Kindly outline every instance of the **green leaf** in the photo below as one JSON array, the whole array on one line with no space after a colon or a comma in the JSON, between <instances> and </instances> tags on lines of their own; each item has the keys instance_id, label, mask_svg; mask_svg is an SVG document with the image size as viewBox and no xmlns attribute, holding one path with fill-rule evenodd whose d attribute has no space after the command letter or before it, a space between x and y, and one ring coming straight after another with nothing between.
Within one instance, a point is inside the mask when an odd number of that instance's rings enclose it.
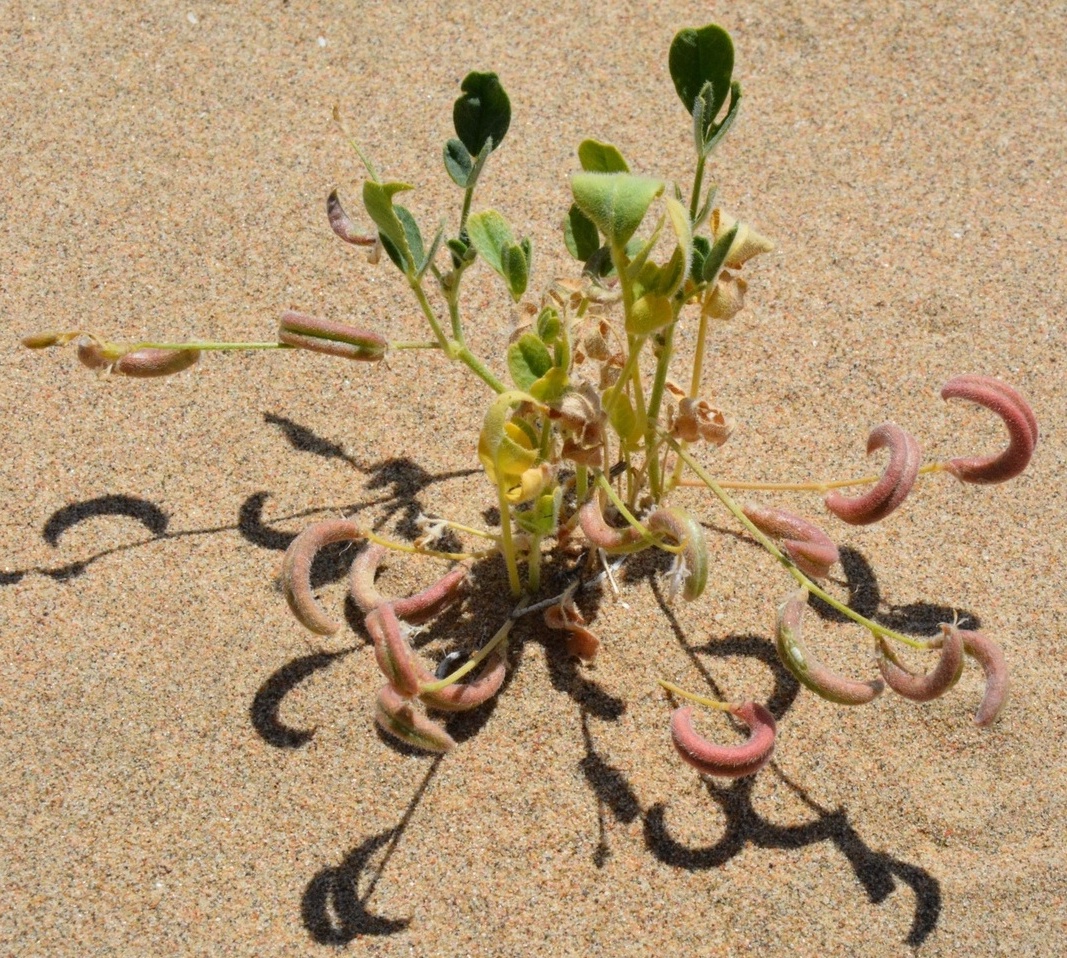
<instances>
[{"instance_id":1,"label":"green leaf","mask_svg":"<svg viewBox=\"0 0 1067 958\"><path fill-rule=\"evenodd\" d=\"M559 366L554 366L529 388L530 394L540 401L549 404L559 401L570 386L569 377L565 369Z\"/></svg>"},{"instance_id":2,"label":"green leaf","mask_svg":"<svg viewBox=\"0 0 1067 958\"><path fill-rule=\"evenodd\" d=\"M693 248L691 268L691 275L698 281L702 279L702 274L703 266L710 251L711 245L710 241L704 236L694 236L693 241Z\"/></svg>"},{"instance_id":3,"label":"green leaf","mask_svg":"<svg viewBox=\"0 0 1067 958\"><path fill-rule=\"evenodd\" d=\"M426 260L422 237L418 226L409 210L396 203L392 209L398 221L401 225L406 246L401 247L396 244L386 235L381 236L383 246L388 256L404 274L409 272L422 273Z\"/></svg>"},{"instance_id":4,"label":"green leaf","mask_svg":"<svg viewBox=\"0 0 1067 958\"><path fill-rule=\"evenodd\" d=\"M509 225L502 215L491 209L470 215L467 221L467 231L472 245L476 250L492 267L495 271L503 276L502 255L505 246L514 246L514 238Z\"/></svg>"},{"instance_id":5,"label":"green leaf","mask_svg":"<svg viewBox=\"0 0 1067 958\"><path fill-rule=\"evenodd\" d=\"M498 149L510 127L511 109L509 98L495 73L470 72L461 83L462 95L455 101L453 112L454 127L460 140L472 156L477 156L486 144L490 142L490 149Z\"/></svg>"},{"instance_id":6,"label":"green leaf","mask_svg":"<svg viewBox=\"0 0 1067 958\"><path fill-rule=\"evenodd\" d=\"M449 175L453 181L462 188L466 188L469 183L470 176L474 163L473 159L470 153L461 141L457 139L448 139L444 149L444 164Z\"/></svg>"},{"instance_id":7,"label":"green leaf","mask_svg":"<svg viewBox=\"0 0 1067 958\"><path fill-rule=\"evenodd\" d=\"M396 263L403 271L408 272L413 262L412 252L409 246L405 225L401 222L391 199L396 193L412 189L410 185L402 183L380 183L366 180L363 185L363 201L366 211L378 228L384 240L391 242L401 261Z\"/></svg>"},{"instance_id":8,"label":"green leaf","mask_svg":"<svg viewBox=\"0 0 1067 958\"><path fill-rule=\"evenodd\" d=\"M611 173L583 172L572 176L571 185L576 205L596 225L614 248L623 248L639 226L653 200L663 192L664 181L623 172Z\"/></svg>"},{"instance_id":9,"label":"green leaf","mask_svg":"<svg viewBox=\"0 0 1067 958\"><path fill-rule=\"evenodd\" d=\"M529 239L523 239L520 244L515 243L510 227L502 215L491 209L471 215L467 221L467 230L472 246L505 281L514 300L518 302L525 290L528 282L530 261L532 257L532 248Z\"/></svg>"},{"instance_id":10,"label":"green leaf","mask_svg":"<svg viewBox=\"0 0 1067 958\"><path fill-rule=\"evenodd\" d=\"M734 61L734 51L732 41L726 30L714 23L698 29L682 29L673 39L669 53L669 68L677 93L689 113L693 114L696 102L705 84L710 82L712 90L711 101L704 108L705 128L714 120L729 94Z\"/></svg>"},{"instance_id":11,"label":"green leaf","mask_svg":"<svg viewBox=\"0 0 1067 958\"><path fill-rule=\"evenodd\" d=\"M529 509L514 512L514 517L517 523L526 531L533 535L544 536L552 534L557 530L559 513L562 502L562 487L556 486L552 492L542 494L534 501Z\"/></svg>"},{"instance_id":12,"label":"green leaf","mask_svg":"<svg viewBox=\"0 0 1067 958\"><path fill-rule=\"evenodd\" d=\"M520 389L528 391L532 385L552 368L552 358L543 341L533 333L526 333L520 339L509 346L507 357L509 371L514 382Z\"/></svg>"},{"instance_id":13,"label":"green leaf","mask_svg":"<svg viewBox=\"0 0 1067 958\"><path fill-rule=\"evenodd\" d=\"M638 427L637 418L629 396L624 392L619 392L620 383L604 391L603 398L604 409L608 410L609 420L612 426L623 442L628 445L638 441L641 437L641 432Z\"/></svg>"},{"instance_id":14,"label":"green leaf","mask_svg":"<svg viewBox=\"0 0 1067 958\"><path fill-rule=\"evenodd\" d=\"M560 336L562 332L562 322L558 311L554 307L546 306L539 314L536 321L537 334L546 345L554 343Z\"/></svg>"},{"instance_id":15,"label":"green leaf","mask_svg":"<svg viewBox=\"0 0 1067 958\"><path fill-rule=\"evenodd\" d=\"M567 249L574 258L583 263L589 260L600 247L600 237L596 225L580 210L576 204L572 204L564 222L564 238Z\"/></svg>"},{"instance_id":16,"label":"green leaf","mask_svg":"<svg viewBox=\"0 0 1067 958\"><path fill-rule=\"evenodd\" d=\"M701 273L701 279L708 283L714 283L717 279L736 236L740 224L735 224L731 229L718 238L711 248L704 261Z\"/></svg>"},{"instance_id":17,"label":"green leaf","mask_svg":"<svg viewBox=\"0 0 1067 958\"><path fill-rule=\"evenodd\" d=\"M583 170L589 172L629 172L629 167L621 153L615 146L590 139L586 139L578 146L578 157Z\"/></svg>"}]
</instances>

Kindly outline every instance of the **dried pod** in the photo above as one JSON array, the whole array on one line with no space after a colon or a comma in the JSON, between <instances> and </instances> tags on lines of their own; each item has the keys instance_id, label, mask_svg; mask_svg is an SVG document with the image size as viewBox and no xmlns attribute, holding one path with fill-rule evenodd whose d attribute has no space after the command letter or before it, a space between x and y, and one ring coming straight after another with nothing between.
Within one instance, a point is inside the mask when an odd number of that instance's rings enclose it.
<instances>
[{"instance_id":1,"label":"dried pod","mask_svg":"<svg viewBox=\"0 0 1067 958\"><path fill-rule=\"evenodd\" d=\"M986 689L981 703L975 717L975 724L981 727L985 727L993 723L1005 703L1009 687L1007 662L999 645L980 632L960 629L946 624L941 625L945 638L951 633L957 633L962 638L965 651L978 661L982 667L986 678ZM935 647L945 640L944 638L930 644Z\"/></svg>"},{"instance_id":2,"label":"dried pod","mask_svg":"<svg viewBox=\"0 0 1067 958\"><path fill-rule=\"evenodd\" d=\"M418 624L429 620L460 597L470 566L466 562L454 567L434 584L416 594L400 599L388 599L379 592L375 584L377 570L390 550L378 543L372 542L354 559L350 569L349 584L350 593L354 601L363 612L368 613L385 602L391 602L398 617L412 624Z\"/></svg>"},{"instance_id":3,"label":"dried pod","mask_svg":"<svg viewBox=\"0 0 1067 958\"><path fill-rule=\"evenodd\" d=\"M745 296L748 285L744 279L723 269L714 286L705 296L702 311L704 315L714 319L729 320L743 309Z\"/></svg>"},{"instance_id":4,"label":"dried pod","mask_svg":"<svg viewBox=\"0 0 1067 958\"><path fill-rule=\"evenodd\" d=\"M374 246L378 240L377 232L365 233L359 231L344 209L339 199L338 191L334 189L327 198L327 212L330 225L337 236L346 242L356 245L365 246Z\"/></svg>"},{"instance_id":5,"label":"dried pod","mask_svg":"<svg viewBox=\"0 0 1067 958\"><path fill-rule=\"evenodd\" d=\"M433 692L421 692L419 698L433 708L451 712L468 710L480 706L497 694L506 676L506 661L504 653L499 647L489 655L483 664L481 672L477 679L470 682L458 682ZM424 683L434 679L428 675L423 678Z\"/></svg>"},{"instance_id":6,"label":"dried pod","mask_svg":"<svg viewBox=\"0 0 1067 958\"><path fill-rule=\"evenodd\" d=\"M903 697L916 702L927 702L939 697L956 683L962 671L964 652L964 644L958 629L942 625L945 632L944 641L938 643L942 651L940 660L933 670L923 675L917 675L905 670L883 636L878 636L877 655L880 672L888 686Z\"/></svg>"},{"instance_id":7,"label":"dried pod","mask_svg":"<svg viewBox=\"0 0 1067 958\"><path fill-rule=\"evenodd\" d=\"M995 378L975 375L963 375L951 379L941 390L942 399L958 398L967 399L992 411L1001 417L1008 431L1009 441L1007 448L998 455L985 457L962 457L953 459L945 464L946 469L962 481L981 484L999 483L1015 477L1025 470L1031 459L1038 440L1039 433L1036 418L1029 404L1015 389Z\"/></svg>"},{"instance_id":8,"label":"dried pod","mask_svg":"<svg viewBox=\"0 0 1067 958\"><path fill-rule=\"evenodd\" d=\"M569 655L579 658L583 663L590 664L595 660L600 644L598 637L586 627L586 620L574 603L572 595L567 593L559 603L546 608L543 614L543 620L549 629L567 631L568 635L566 650Z\"/></svg>"},{"instance_id":9,"label":"dried pod","mask_svg":"<svg viewBox=\"0 0 1067 958\"><path fill-rule=\"evenodd\" d=\"M392 603L384 602L365 616L365 625L373 641L376 661L380 669L393 687L401 694L407 697L415 696L423 682L432 681L432 677L416 662L414 654L406 638L406 630L399 621Z\"/></svg>"},{"instance_id":10,"label":"dried pod","mask_svg":"<svg viewBox=\"0 0 1067 958\"><path fill-rule=\"evenodd\" d=\"M45 332L26 335L20 341L24 347L35 350L65 345L81 335L81 331L76 330L61 332Z\"/></svg>"},{"instance_id":11,"label":"dried pod","mask_svg":"<svg viewBox=\"0 0 1067 958\"><path fill-rule=\"evenodd\" d=\"M844 521L853 524L869 524L883 519L898 507L910 491L916 479L921 460L921 447L915 438L893 423L884 423L870 432L867 445L867 454L884 447L889 447L890 458L882 477L867 493L853 498L846 497L833 490L824 497L826 507Z\"/></svg>"},{"instance_id":12,"label":"dried pod","mask_svg":"<svg viewBox=\"0 0 1067 958\"><path fill-rule=\"evenodd\" d=\"M644 542L639 531L631 526L616 528L609 526L604 518L598 497L595 495L579 509L579 523L585 535L594 545L608 553L631 552L644 548Z\"/></svg>"},{"instance_id":13,"label":"dried pod","mask_svg":"<svg viewBox=\"0 0 1067 958\"><path fill-rule=\"evenodd\" d=\"M383 359L389 343L377 333L337 322L321 319L292 311L286 311L279 322L278 342L291 347L305 349L353 360L375 362Z\"/></svg>"},{"instance_id":14,"label":"dried pod","mask_svg":"<svg viewBox=\"0 0 1067 958\"><path fill-rule=\"evenodd\" d=\"M693 601L702 594L706 586L708 574L708 561L706 541L703 528L689 513L679 507L658 507L649 518L648 526L651 531L670 535L683 549L675 571L682 577L683 586L682 593L686 600Z\"/></svg>"},{"instance_id":15,"label":"dried pod","mask_svg":"<svg viewBox=\"0 0 1067 958\"><path fill-rule=\"evenodd\" d=\"M323 635L333 634L341 628L340 624L327 616L312 596L310 581L311 566L318 551L328 545L343 541L355 541L363 538L363 533L355 523L349 520L333 519L313 524L299 534L290 545L285 555L282 571L282 582L287 602L298 621L311 631Z\"/></svg>"},{"instance_id":16,"label":"dried pod","mask_svg":"<svg viewBox=\"0 0 1067 958\"><path fill-rule=\"evenodd\" d=\"M803 685L823 698L840 705L857 705L869 703L883 692L884 686L880 678L866 682L846 678L830 670L810 654L802 643L802 618L807 606L807 590L801 589L792 595L778 610L777 625L777 651L782 662L794 677Z\"/></svg>"},{"instance_id":17,"label":"dried pod","mask_svg":"<svg viewBox=\"0 0 1067 958\"><path fill-rule=\"evenodd\" d=\"M412 702L400 696L391 685L385 685L378 694L375 719L379 726L387 733L411 745L433 752L442 753L450 751L457 744L445 729L414 708Z\"/></svg>"},{"instance_id":18,"label":"dried pod","mask_svg":"<svg viewBox=\"0 0 1067 958\"><path fill-rule=\"evenodd\" d=\"M734 421L719 409L702 399L682 398L679 402L678 411L669 424L669 432L675 438L691 443L703 440L715 446L720 446L729 438L735 427Z\"/></svg>"},{"instance_id":19,"label":"dried pod","mask_svg":"<svg viewBox=\"0 0 1067 958\"><path fill-rule=\"evenodd\" d=\"M802 572L814 578L823 578L829 574L830 567L839 561L839 550L833 541L817 526L808 520L782 509L748 503L743 508L743 513L758 529L769 536L780 540L783 550Z\"/></svg>"},{"instance_id":20,"label":"dried pod","mask_svg":"<svg viewBox=\"0 0 1067 958\"><path fill-rule=\"evenodd\" d=\"M740 269L751 257L774 250L774 243L720 208L716 208L712 212L710 227L713 235L717 241L737 225L737 232L725 259L725 265L732 269Z\"/></svg>"},{"instance_id":21,"label":"dried pod","mask_svg":"<svg viewBox=\"0 0 1067 958\"><path fill-rule=\"evenodd\" d=\"M733 746L724 746L711 743L694 730L691 707L679 708L671 715L671 733L673 744L682 759L702 773L721 777L738 778L754 774L768 762L774 751L776 728L775 718L764 706L751 701L729 707L729 712L750 728L750 736L746 742Z\"/></svg>"}]
</instances>

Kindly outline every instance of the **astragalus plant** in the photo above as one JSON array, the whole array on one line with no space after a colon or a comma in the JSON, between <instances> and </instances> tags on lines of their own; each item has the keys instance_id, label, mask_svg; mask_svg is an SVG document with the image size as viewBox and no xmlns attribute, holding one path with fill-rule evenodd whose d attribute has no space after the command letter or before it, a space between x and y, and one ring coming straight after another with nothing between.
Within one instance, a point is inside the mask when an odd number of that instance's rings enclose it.
<instances>
[{"instance_id":1,"label":"astragalus plant","mask_svg":"<svg viewBox=\"0 0 1067 958\"><path fill-rule=\"evenodd\" d=\"M418 352L466 367L486 393L481 431L468 445L481 464L500 524L486 529L428 516L416 541L394 541L349 518L310 525L289 546L283 569L284 590L295 617L312 632L328 636L343 627L314 597L309 575L317 551L340 540L364 543L351 564L350 592L363 617L384 682L377 694L377 721L386 732L420 748L443 753L456 745L435 714L480 707L500 691L508 670L507 639L518 619L534 613L562 636L566 652L589 664L601 643L575 604L575 590L611 573L626 556L655 549L671 556L667 592L672 600L700 601L712 572L702 519L673 502L680 486L704 486L741 533L755 540L793 583L776 614L777 654L796 680L819 696L844 706L867 704L888 689L921 703L947 692L971 657L985 671L986 690L975 721L992 723L1004 702L1007 685L1005 656L990 638L951 622L933 639L904 635L853 611L822 584L840 558L833 538L814 521L768 501L739 503L734 492L814 492L834 519L855 525L882 521L898 509L919 478L945 471L964 483L1002 483L1025 470L1038 440L1038 426L1028 403L1010 386L986 375L959 375L943 386L942 397L977 403L1003 419L1009 441L1002 453L924 462L919 441L891 421L870 431L865 453L884 451L887 461L880 475L794 485L718 481L713 453L732 436L733 420L714 403L704 364L709 332L743 309L749 261L772 248L771 241L715 204L715 189L706 185L709 159L738 116L742 89L733 78L734 46L722 27L679 31L669 50L669 70L692 131L695 159L686 190L675 180L632 170L616 146L588 139L578 145L570 209L561 211L563 241L576 262L573 276L551 282L537 301L526 298L534 251L498 211L476 206L477 186L508 132L512 107L495 73L468 73L452 112L456 136L443 146L443 167L460 192L458 219L428 235L399 199L412 186L387 180L357 146L365 171L361 214L350 216L335 190L327 200L328 220L340 240L367 248L369 261L394 270L426 320L425 341L393 341L385 328L369 330L292 311L283 314L276 339L261 343L114 343L80 330L27 337L24 344L37 349L77 341L80 361L110 377L156 377L186 370L208 349L309 350L374 365L390 355L399 364ZM515 603L490 641L471 655L448 655L431 670L414 650L412 630L463 597L478 563L503 563ZM669 731L680 757L703 773L731 778L753 774L769 760L775 745L775 719L762 703L718 703L662 680L668 695L729 712L751 730L743 744L717 745L696 730L691 705L674 710ZM527 321L513 334L505 356L485 358L472 351L465 336L464 280L468 270L487 267L499 275L501 293L520 303ZM870 662L870 676L843 676L822 664L801 637L805 611L813 595L858 625L857 674ZM376 584L377 570L391 551L452 563L435 585L403 599L382 595ZM560 594L543 596L546 563L559 563L572 584ZM684 365L673 344L681 323L695 328L695 353ZM930 671L913 673L900 657L902 647L927 653Z\"/></svg>"}]
</instances>

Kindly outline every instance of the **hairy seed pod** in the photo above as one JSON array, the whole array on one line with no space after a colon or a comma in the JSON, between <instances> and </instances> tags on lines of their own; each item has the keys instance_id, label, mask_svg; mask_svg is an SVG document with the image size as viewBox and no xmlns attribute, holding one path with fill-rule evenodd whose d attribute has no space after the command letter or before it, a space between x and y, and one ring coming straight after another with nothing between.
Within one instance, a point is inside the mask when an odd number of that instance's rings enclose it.
<instances>
[{"instance_id":1,"label":"hairy seed pod","mask_svg":"<svg viewBox=\"0 0 1067 958\"><path fill-rule=\"evenodd\" d=\"M754 774L769 761L774 751L776 728L775 718L764 706L751 701L729 707L729 712L750 728L750 736L746 742L733 746L717 745L703 738L695 731L691 707L678 708L672 715L670 727L673 744L683 760L704 774L729 778L739 778Z\"/></svg>"},{"instance_id":2,"label":"hairy seed pod","mask_svg":"<svg viewBox=\"0 0 1067 958\"><path fill-rule=\"evenodd\" d=\"M853 498L846 497L835 491L829 492L824 499L826 507L845 522L858 525L876 522L886 517L898 507L910 491L916 479L921 460L921 447L915 438L893 423L884 423L872 430L868 437L867 454L884 447L889 447L890 458L882 477L867 493Z\"/></svg>"},{"instance_id":3,"label":"hairy seed pod","mask_svg":"<svg viewBox=\"0 0 1067 958\"><path fill-rule=\"evenodd\" d=\"M120 346L92 342L80 344L78 348L78 360L91 370L108 369L112 375L122 375L134 378L154 378L171 375L189 368L198 361L201 352L197 349L169 349L147 348L124 352Z\"/></svg>"},{"instance_id":4,"label":"hairy seed pod","mask_svg":"<svg viewBox=\"0 0 1067 958\"><path fill-rule=\"evenodd\" d=\"M456 743L444 728L413 707L412 703L397 693L393 686L386 684L378 694L375 721L387 733L411 745L431 752L444 753L454 748Z\"/></svg>"},{"instance_id":5,"label":"hairy seed pod","mask_svg":"<svg viewBox=\"0 0 1067 958\"><path fill-rule=\"evenodd\" d=\"M346 242L356 245L365 246L372 246L378 241L377 233L363 233L359 231L344 209L339 199L338 191L334 189L327 198L327 214L330 225L337 236Z\"/></svg>"},{"instance_id":6,"label":"hairy seed pod","mask_svg":"<svg viewBox=\"0 0 1067 958\"><path fill-rule=\"evenodd\" d=\"M338 542L360 540L364 535L355 523L349 520L333 519L313 524L300 533L292 542L286 552L282 570L282 583L287 602L298 621L311 631L323 635L331 635L340 629L342 625L325 614L312 595L310 580L311 567L317 553L326 546Z\"/></svg>"},{"instance_id":7,"label":"hairy seed pod","mask_svg":"<svg viewBox=\"0 0 1067 958\"><path fill-rule=\"evenodd\" d=\"M608 553L618 553L638 551L645 547L640 533L633 527L614 528L608 525L604 518L598 499L595 495L579 509L579 523L585 535L594 545Z\"/></svg>"},{"instance_id":8,"label":"hairy seed pod","mask_svg":"<svg viewBox=\"0 0 1067 958\"><path fill-rule=\"evenodd\" d=\"M945 633L944 641L939 643L942 653L938 664L929 672L923 675L917 675L905 670L883 636L878 637L877 659L882 676L888 686L903 697L916 702L927 702L939 697L955 685L962 671L964 654L964 643L958 631L950 628Z\"/></svg>"},{"instance_id":9,"label":"hairy seed pod","mask_svg":"<svg viewBox=\"0 0 1067 958\"><path fill-rule=\"evenodd\" d=\"M802 572L814 578L825 578L829 573L830 567L839 561L839 550L833 541L817 526L808 520L782 509L748 503L743 508L743 513L761 532L780 541L783 550Z\"/></svg>"},{"instance_id":10,"label":"hairy seed pod","mask_svg":"<svg viewBox=\"0 0 1067 958\"><path fill-rule=\"evenodd\" d=\"M1024 398L1012 387L992 377L973 375L962 375L951 379L941 390L942 399L959 398L969 400L994 412L1001 417L1008 431L1009 441L1008 447L996 456L955 458L945 464L946 469L962 481L981 484L999 483L1015 477L1024 471L1032 458L1039 436L1038 425L1032 409Z\"/></svg>"},{"instance_id":11,"label":"hairy seed pod","mask_svg":"<svg viewBox=\"0 0 1067 958\"><path fill-rule=\"evenodd\" d=\"M458 682L433 692L422 692L419 696L429 707L450 712L464 711L480 706L497 694L506 676L506 659L502 651L498 648L485 659L479 677L470 682ZM434 677L427 674L422 681L432 681Z\"/></svg>"},{"instance_id":12,"label":"hairy seed pod","mask_svg":"<svg viewBox=\"0 0 1067 958\"><path fill-rule=\"evenodd\" d=\"M402 599L388 599L381 594L375 584L376 572L390 550L379 543L372 542L357 555L350 568L349 587L352 598L359 608L366 613L376 608L384 602L391 602L398 617L412 624L419 624L429 620L460 597L470 568L469 561L455 566L436 582L422 591Z\"/></svg>"},{"instance_id":13,"label":"hairy seed pod","mask_svg":"<svg viewBox=\"0 0 1067 958\"><path fill-rule=\"evenodd\" d=\"M975 717L975 724L981 727L986 727L993 723L1005 704L1009 686L1007 662L1000 646L980 632L960 629L954 626L942 624L942 631L946 637L952 632L957 632L962 639L965 651L978 661L982 667L986 678L986 686L983 698ZM932 646L937 647L944 639L938 639Z\"/></svg>"},{"instance_id":14,"label":"hairy seed pod","mask_svg":"<svg viewBox=\"0 0 1067 958\"><path fill-rule=\"evenodd\" d=\"M284 313L279 324L278 342L285 345L354 360L373 362L382 360L388 348L388 341L375 332L361 329L345 324L317 318L290 310Z\"/></svg>"},{"instance_id":15,"label":"hairy seed pod","mask_svg":"<svg viewBox=\"0 0 1067 958\"><path fill-rule=\"evenodd\" d=\"M708 562L706 540L703 528L689 513L679 507L658 507L649 518L647 527L654 532L667 534L683 547L682 555L685 572L683 591L684 598L689 601L697 599L703 592L706 586L708 574Z\"/></svg>"},{"instance_id":16,"label":"hairy seed pod","mask_svg":"<svg viewBox=\"0 0 1067 958\"><path fill-rule=\"evenodd\" d=\"M146 348L127 353L114 362L111 373L138 378L152 378L166 376L178 373L196 364L200 356L200 349L166 349Z\"/></svg>"},{"instance_id":17,"label":"hairy seed pod","mask_svg":"<svg viewBox=\"0 0 1067 958\"><path fill-rule=\"evenodd\" d=\"M384 602L365 616L364 623L373 641L375 656L378 666L389 682L402 696L411 697L416 695L422 682L433 681L428 672L418 664L406 636L407 631L397 617L392 603Z\"/></svg>"},{"instance_id":18,"label":"hairy seed pod","mask_svg":"<svg viewBox=\"0 0 1067 958\"><path fill-rule=\"evenodd\" d=\"M840 705L857 705L871 703L884 689L883 682L879 679L864 682L850 679L832 671L810 654L802 643L802 618L807 606L807 591L803 589L794 593L778 610L777 625L777 650L782 663L800 683L824 699Z\"/></svg>"}]
</instances>

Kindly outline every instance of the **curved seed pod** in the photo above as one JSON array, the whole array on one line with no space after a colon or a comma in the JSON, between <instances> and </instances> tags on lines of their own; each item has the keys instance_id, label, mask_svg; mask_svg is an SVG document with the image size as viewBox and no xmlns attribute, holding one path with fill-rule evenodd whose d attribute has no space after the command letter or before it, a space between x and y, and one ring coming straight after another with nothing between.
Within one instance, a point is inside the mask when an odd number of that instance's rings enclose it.
<instances>
[{"instance_id":1,"label":"curved seed pod","mask_svg":"<svg viewBox=\"0 0 1067 958\"><path fill-rule=\"evenodd\" d=\"M689 513L679 507L661 507L656 509L648 519L648 528L655 532L668 534L680 545L684 545L679 570L684 576L683 595L686 600L693 601L701 595L706 587L708 572L707 546L703 528Z\"/></svg>"},{"instance_id":2,"label":"curved seed pod","mask_svg":"<svg viewBox=\"0 0 1067 958\"><path fill-rule=\"evenodd\" d=\"M372 542L354 559L350 569L349 586L351 596L361 610L368 613L385 602L391 602L398 617L412 624L426 622L460 597L470 568L469 564L465 562L454 567L434 584L419 592L403 599L388 599L379 592L374 581L378 568L390 550L378 543Z\"/></svg>"},{"instance_id":3,"label":"curved seed pod","mask_svg":"<svg viewBox=\"0 0 1067 958\"><path fill-rule=\"evenodd\" d=\"M823 578L829 574L830 567L839 561L839 551L835 543L815 524L786 510L749 503L742 508L743 513L758 529L767 535L780 540L783 550L804 573L814 578Z\"/></svg>"},{"instance_id":4,"label":"curved seed pod","mask_svg":"<svg viewBox=\"0 0 1067 958\"><path fill-rule=\"evenodd\" d=\"M327 199L327 213L330 225L337 236L346 242L356 245L365 246L372 246L376 243L378 238L376 233L361 233L344 209L339 199L338 191L334 189L330 193Z\"/></svg>"},{"instance_id":5,"label":"curved seed pod","mask_svg":"<svg viewBox=\"0 0 1067 958\"><path fill-rule=\"evenodd\" d=\"M772 714L762 705L748 701L729 708L730 713L750 727L751 733L747 742L733 746L723 746L712 743L700 736L694 729L691 707L678 708L672 715L670 728L673 744L682 759L702 773L721 777L738 778L754 774L768 762L774 752L776 723Z\"/></svg>"},{"instance_id":6,"label":"curved seed pod","mask_svg":"<svg viewBox=\"0 0 1067 958\"><path fill-rule=\"evenodd\" d=\"M1035 415L1026 400L1009 385L991 377L972 375L954 377L941 390L942 399L958 398L967 399L992 411L1001 417L1008 431L1009 441L1007 448L998 455L985 457L962 457L953 459L945 464L946 469L962 481L981 484L999 483L1015 477L1025 470L1031 459L1038 440L1038 427Z\"/></svg>"},{"instance_id":7,"label":"curved seed pod","mask_svg":"<svg viewBox=\"0 0 1067 958\"><path fill-rule=\"evenodd\" d=\"M640 534L634 527L615 528L608 525L604 518L598 499L595 495L579 509L579 522L586 537L596 546L609 553L638 551L646 546Z\"/></svg>"},{"instance_id":8,"label":"curved seed pod","mask_svg":"<svg viewBox=\"0 0 1067 958\"><path fill-rule=\"evenodd\" d=\"M453 712L472 709L483 704L494 696L499 690L506 676L506 658L499 648L487 658L477 679L467 683L459 682L434 692L422 692L419 696L426 704L436 709ZM426 673L423 678L423 682L433 681L434 677Z\"/></svg>"},{"instance_id":9,"label":"curved seed pod","mask_svg":"<svg viewBox=\"0 0 1067 958\"><path fill-rule=\"evenodd\" d=\"M802 643L801 638L803 613L807 607L807 591L803 589L793 594L778 610L776 647L782 663L800 683L823 698L840 705L858 705L872 702L885 688L880 678L866 682L849 679L832 671L810 654Z\"/></svg>"},{"instance_id":10,"label":"curved seed pod","mask_svg":"<svg viewBox=\"0 0 1067 958\"><path fill-rule=\"evenodd\" d=\"M284 313L279 323L278 342L292 347L305 349L353 360L375 362L383 359L389 343L377 333L336 322L317 318L290 310Z\"/></svg>"},{"instance_id":11,"label":"curved seed pod","mask_svg":"<svg viewBox=\"0 0 1067 958\"><path fill-rule=\"evenodd\" d=\"M869 524L883 519L898 507L910 491L916 479L921 459L921 447L915 438L893 423L883 423L868 434L867 454L887 446L890 452L890 459L880 480L865 494L852 498L846 497L835 491L829 492L824 499L826 507L844 521L853 524Z\"/></svg>"},{"instance_id":12,"label":"curved seed pod","mask_svg":"<svg viewBox=\"0 0 1067 958\"><path fill-rule=\"evenodd\" d=\"M392 603L384 602L365 616L365 625L373 640L376 661L380 669L393 687L402 695L410 698L418 693L421 682L432 681L432 677L417 663Z\"/></svg>"},{"instance_id":13,"label":"curved seed pod","mask_svg":"<svg viewBox=\"0 0 1067 958\"><path fill-rule=\"evenodd\" d=\"M55 332L51 331L32 334L23 337L20 342L24 347L36 350L65 345L83 334L78 329L73 331Z\"/></svg>"},{"instance_id":14,"label":"curved seed pod","mask_svg":"<svg viewBox=\"0 0 1067 958\"><path fill-rule=\"evenodd\" d=\"M378 694L375 720L384 731L409 744L433 752L442 753L450 751L456 744L455 740L449 735L445 729L414 708L411 702L399 695L393 687L387 684Z\"/></svg>"},{"instance_id":15,"label":"curved seed pod","mask_svg":"<svg viewBox=\"0 0 1067 958\"><path fill-rule=\"evenodd\" d=\"M950 633L958 633L962 639L965 651L978 661L982 667L986 678L986 689L981 703L975 717L975 724L981 727L986 727L994 722L1006 701L1009 686L1007 662L999 645L980 632L960 629L943 623L941 627L946 638ZM932 644L936 648L943 640L939 640Z\"/></svg>"},{"instance_id":16,"label":"curved seed pod","mask_svg":"<svg viewBox=\"0 0 1067 958\"><path fill-rule=\"evenodd\" d=\"M943 642L937 642L942 650L940 660L933 670L923 675L916 675L906 670L897 659L884 637L878 636L877 655L879 668L886 685L902 696L915 702L926 702L935 699L955 685L962 671L964 651L964 644L958 629L947 628Z\"/></svg>"},{"instance_id":17,"label":"curved seed pod","mask_svg":"<svg viewBox=\"0 0 1067 958\"><path fill-rule=\"evenodd\" d=\"M282 571L282 582L286 599L294 615L301 624L317 634L330 635L338 631L342 626L326 615L312 595L310 580L311 566L318 551L328 545L343 541L355 541L363 537L360 528L350 520L334 519L320 522L308 527L295 538L286 551Z\"/></svg>"}]
</instances>

